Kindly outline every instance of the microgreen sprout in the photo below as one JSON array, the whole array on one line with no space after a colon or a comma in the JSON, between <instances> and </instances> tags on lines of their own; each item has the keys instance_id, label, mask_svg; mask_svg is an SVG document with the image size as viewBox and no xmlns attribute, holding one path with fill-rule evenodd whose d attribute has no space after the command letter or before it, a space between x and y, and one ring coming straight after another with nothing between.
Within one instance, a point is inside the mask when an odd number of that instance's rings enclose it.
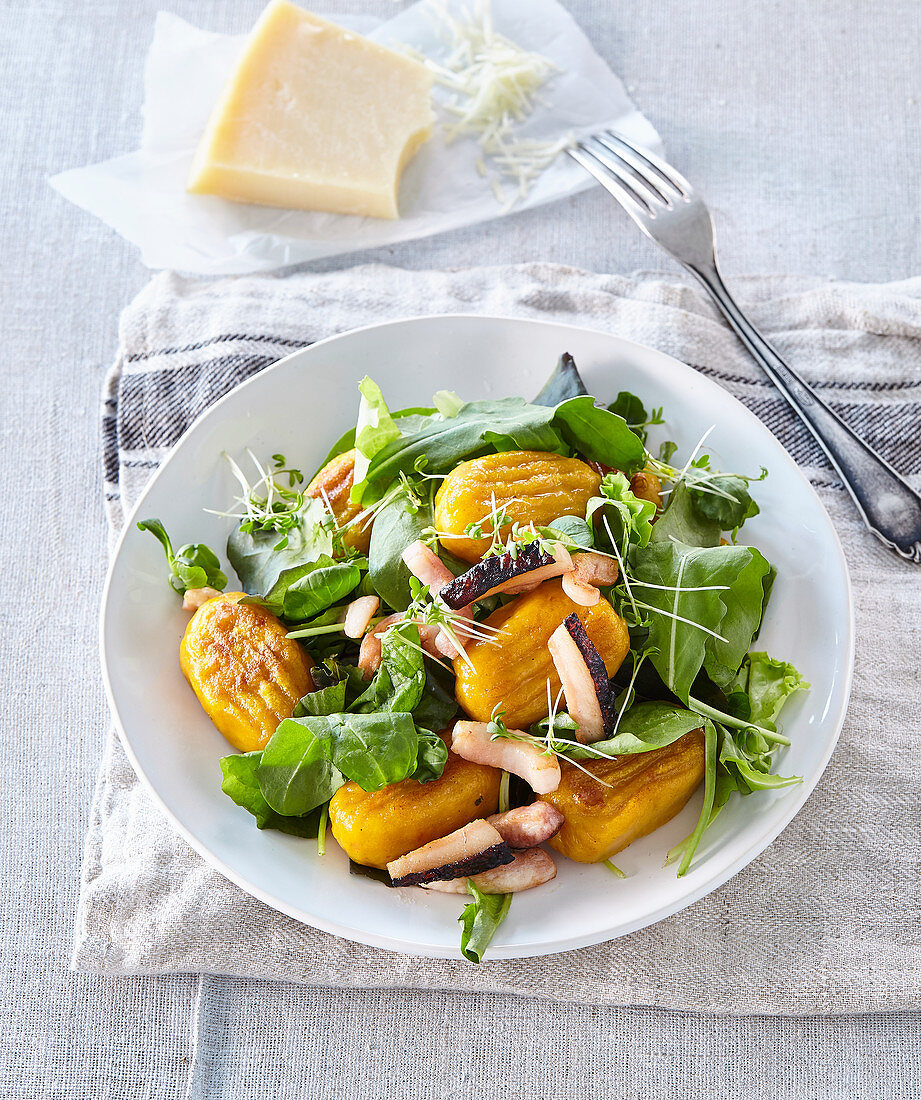
<instances>
[{"instance_id":1,"label":"microgreen sprout","mask_svg":"<svg viewBox=\"0 0 921 1100\"><path fill-rule=\"evenodd\" d=\"M221 511L205 509L209 513L238 520L240 530L250 534L260 531L275 531L283 536L273 549L282 550L288 545L289 533L300 524L305 495L299 487L304 479L300 470L286 466L285 455L273 454L273 469L266 469L251 450L246 451L259 476L252 484L237 462L228 453L224 456L243 492L233 501L241 509L237 511Z\"/></svg>"},{"instance_id":2,"label":"microgreen sprout","mask_svg":"<svg viewBox=\"0 0 921 1100\"><path fill-rule=\"evenodd\" d=\"M357 528L363 532L373 521L375 517L383 508L401 497L404 498L407 510L413 513L417 512L424 502L419 482L411 480L405 473L400 472L396 482L381 499L364 509L343 525L343 529Z\"/></svg>"}]
</instances>

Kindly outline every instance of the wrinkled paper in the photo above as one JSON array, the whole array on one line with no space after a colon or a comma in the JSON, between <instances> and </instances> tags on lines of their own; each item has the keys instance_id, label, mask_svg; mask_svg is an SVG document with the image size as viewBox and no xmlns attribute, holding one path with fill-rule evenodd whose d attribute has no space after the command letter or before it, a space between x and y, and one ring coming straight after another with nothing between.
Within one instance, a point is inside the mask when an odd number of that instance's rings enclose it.
<instances>
[{"instance_id":1,"label":"wrinkled paper","mask_svg":"<svg viewBox=\"0 0 921 1100\"><path fill-rule=\"evenodd\" d=\"M219 275L252 273L427 236L567 197L594 185L592 179L564 153L536 180L527 196L514 202L515 182L501 180L507 202L497 202L492 183L475 169L480 150L473 138L458 138L446 145L439 126L405 170L400 191L401 218L395 221L270 208L230 202L216 197L186 194L185 187L193 155L212 108L247 39L203 31L164 11L157 17L145 78L144 124L140 151L54 176L50 182L66 198L95 215L141 249L141 261L151 269L170 268L194 274ZM572 131L578 137L600 128L613 128L645 147L660 149L658 134L630 100L622 84L596 52L567 11L555 0L492 0L494 28L524 48L545 55L559 70L540 91L540 101L531 116L516 130L516 136L555 141ZM422 0L371 30L368 36L386 45L409 45L437 62L447 57L449 46L427 0ZM449 93L435 85L436 113L445 118L439 107ZM368 34L368 21L337 20ZM460 0L452 0L445 6L454 13L464 6Z\"/></svg>"}]
</instances>

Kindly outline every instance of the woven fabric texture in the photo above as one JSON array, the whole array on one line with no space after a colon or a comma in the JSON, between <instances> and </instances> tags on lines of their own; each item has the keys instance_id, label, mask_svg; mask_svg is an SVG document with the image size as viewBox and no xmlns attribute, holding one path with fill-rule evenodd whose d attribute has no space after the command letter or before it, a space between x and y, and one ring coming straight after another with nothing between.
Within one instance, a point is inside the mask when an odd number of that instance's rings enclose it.
<instances>
[{"instance_id":1,"label":"woven fabric texture","mask_svg":"<svg viewBox=\"0 0 921 1100\"><path fill-rule=\"evenodd\" d=\"M844 1013L917 1007L921 1001L921 945L917 940L918 816L911 759L903 747L921 719L913 632L921 609L916 573L866 535L843 489L794 418L696 290L675 282L597 275L546 264L449 272L410 272L376 265L325 275L246 279L207 285L164 274L153 281L123 316L119 358L108 381L104 422L107 503L113 532L161 458L195 416L236 383L306 342L376 320L430 312L470 311L581 323L646 343L691 363L724 385L766 421L810 475L843 539L856 592L858 661L850 715L828 772L798 818L760 858L725 886L684 912L625 939L546 960L491 962L477 968L449 962L413 959L349 943L298 924L250 898L213 871L172 831L135 778L114 735L106 748L87 841L74 959L77 968L109 974L201 972L284 979L313 985L470 990L531 994L592 1004L649 1005L724 1013ZM912 477L921 473L921 369L921 279L878 287L766 278L743 281L740 291L755 320L811 378L839 412Z\"/></svg>"}]
</instances>

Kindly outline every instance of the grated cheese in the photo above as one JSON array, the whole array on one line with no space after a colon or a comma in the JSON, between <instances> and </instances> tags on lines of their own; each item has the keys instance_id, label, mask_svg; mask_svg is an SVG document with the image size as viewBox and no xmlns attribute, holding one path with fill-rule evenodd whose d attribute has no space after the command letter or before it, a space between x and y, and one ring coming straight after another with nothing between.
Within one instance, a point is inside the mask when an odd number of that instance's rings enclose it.
<instances>
[{"instance_id":1,"label":"grated cheese","mask_svg":"<svg viewBox=\"0 0 921 1100\"><path fill-rule=\"evenodd\" d=\"M515 130L528 118L540 101L540 90L559 70L550 60L537 53L527 51L494 29L490 0L476 0L472 7L464 7L456 18L440 3L431 6L449 38L450 53L442 64L419 56L433 74L435 81L452 92L443 107L452 119L443 126L448 144L461 135L475 139L483 152L474 165L479 175L486 177L490 168L496 173L490 182L497 201L508 206L499 177L512 179L517 187L511 202L525 197L540 174L574 141L571 133L553 141L515 138Z\"/></svg>"}]
</instances>

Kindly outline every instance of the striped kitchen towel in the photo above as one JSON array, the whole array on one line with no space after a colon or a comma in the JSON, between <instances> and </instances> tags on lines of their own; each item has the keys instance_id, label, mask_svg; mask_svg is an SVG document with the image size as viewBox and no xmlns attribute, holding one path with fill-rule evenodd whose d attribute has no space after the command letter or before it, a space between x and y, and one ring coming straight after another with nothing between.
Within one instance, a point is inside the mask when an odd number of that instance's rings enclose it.
<instances>
[{"instance_id":1,"label":"striped kitchen towel","mask_svg":"<svg viewBox=\"0 0 921 1100\"><path fill-rule=\"evenodd\" d=\"M103 422L106 506L113 537L150 474L196 416L232 387L299 346L374 321L437 312L471 312L559 321L604 330L666 351L717 380L763 419L805 469L842 536L854 586L859 650L850 713L832 762L803 811L765 853L723 887L684 911L624 939L547 959L486 962L482 967L396 955L345 941L299 924L242 893L198 857L164 820L136 779L114 733L107 740L87 838L74 956L76 968L107 974L202 972L284 979L325 986L486 990L613 1005L646 1005L726 1013L856 1013L921 1007L921 853L916 773L911 749L921 727L921 673L916 629L921 621L921 574L870 537L822 454L702 295L686 282L593 274L554 265L533 264L450 272L408 271L374 265L337 273L245 278L207 284L169 274L159 275L124 313L118 359L107 381ZM755 321L841 414L917 485L921 483L921 279L873 287L788 278L737 279L738 292Z\"/></svg>"}]
</instances>

